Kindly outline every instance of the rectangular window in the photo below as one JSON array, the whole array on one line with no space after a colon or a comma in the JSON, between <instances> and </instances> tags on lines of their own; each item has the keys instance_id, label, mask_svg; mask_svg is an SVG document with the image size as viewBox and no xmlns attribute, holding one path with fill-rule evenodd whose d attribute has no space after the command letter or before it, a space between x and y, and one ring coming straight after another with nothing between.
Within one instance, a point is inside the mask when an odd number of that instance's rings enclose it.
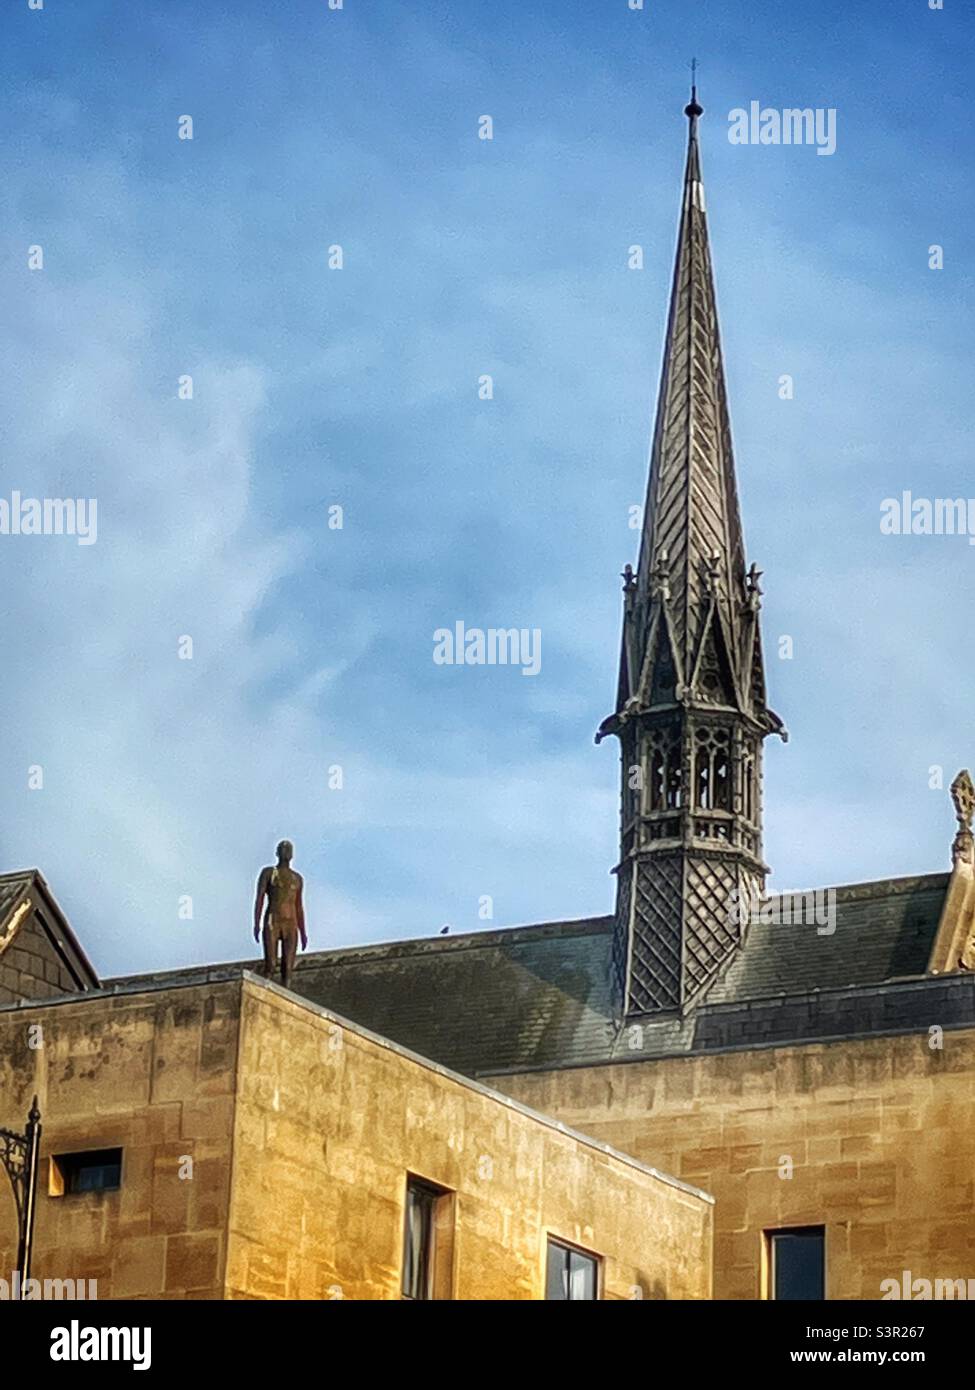
<instances>
[{"instance_id":1,"label":"rectangular window","mask_svg":"<svg viewBox=\"0 0 975 1390\"><path fill-rule=\"evenodd\" d=\"M438 1300L450 1298L452 1281L453 1194L448 1190L411 1175L407 1179L402 1282L402 1296L410 1300Z\"/></svg>"},{"instance_id":2,"label":"rectangular window","mask_svg":"<svg viewBox=\"0 0 975 1390\"><path fill-rule=\"evenodd\" d=\"M59 1196L95 1191L106 1191L119 1189L121 1182L122 1148L113 1148L50 1156L49 1196Z\"/></svg>"},{"instance_id":3,"label":"rectangular window","mask_svg":"<svg viewBox=\"0 0 975 1390\"><path fill-rule=\"evenodd\" d=\"M547 1253L546 1300L572 1301L583 1300L596 1300L598 1296L598 1258L585 1252L549 1238Z\"/></svg>"},{"instance_id":4,"label":"rectangular window","mask_svg":"<svg viewBox=\"0 0 975 1390\"><path fill-rule=\"evenodd\" d=\"M820 1226L767 1231L766 1236L768 1244L769 1276L768 1281L769 1297L778 1301L821 1301L825 1299L825 1227Z\"/></svg>"}]
</instances>

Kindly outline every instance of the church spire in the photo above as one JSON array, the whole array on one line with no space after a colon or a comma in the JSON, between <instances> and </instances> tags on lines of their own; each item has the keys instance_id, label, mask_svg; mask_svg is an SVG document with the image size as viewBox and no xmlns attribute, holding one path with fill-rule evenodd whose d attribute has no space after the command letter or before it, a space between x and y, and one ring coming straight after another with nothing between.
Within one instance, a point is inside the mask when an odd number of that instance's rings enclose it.
<instances>
[{"instance_id":1,"label":"church spire","mask_svg":"<svg viewBox=\"0 0 975 1390\"><path fill-rule=\"evenodd\" d=\"M626 1013L685 1007L707 986L741 937L734 905L763 886L766 870L761 857L760 764L762 738L783 726L767 707L759 626L760 570L746 571L701 170L698 125L703 112L694 82L686 110L689 126L680 226L637 574L628 570L624 591L624 625L616 710L598 732L620 737L623 758L622 827L614 965Z\"/></svg>"}]
</instances>

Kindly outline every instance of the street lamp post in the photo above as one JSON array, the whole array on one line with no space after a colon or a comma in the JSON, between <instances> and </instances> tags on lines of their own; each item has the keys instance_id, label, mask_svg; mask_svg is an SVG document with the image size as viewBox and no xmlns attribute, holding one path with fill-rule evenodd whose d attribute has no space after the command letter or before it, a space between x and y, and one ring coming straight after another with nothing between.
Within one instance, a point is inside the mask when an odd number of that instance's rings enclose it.
<instances>
[{"instance_id":1,"label":"street lamp post","mask_svg":"<svg viewBox=\"0 0 975 1390\"><path fill-rule=\"evenodd\" d=\"M19 1297L23 1300L25 1287L30 1276L41 1125L41 1119L37 1098L35 1094L24 1134L0 1128L0 1158L11 1182L18 1218L18 1237L17 1271L19 1275Z\"/></svg>"}]
</instances>

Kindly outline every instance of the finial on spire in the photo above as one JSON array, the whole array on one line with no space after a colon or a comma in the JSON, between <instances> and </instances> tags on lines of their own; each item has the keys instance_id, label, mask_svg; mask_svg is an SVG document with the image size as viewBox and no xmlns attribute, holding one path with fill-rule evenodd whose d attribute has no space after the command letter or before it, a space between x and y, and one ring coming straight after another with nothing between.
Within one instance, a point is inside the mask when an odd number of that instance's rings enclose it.
<instances>
[{"instance_id":1,"label":"finial on spire","mask_svg":"<svg viewBox=\"0 0 975 1390\"><path fill-rule=\"evenodd\" d=\"M703 107L698 103L696 81L697 61L694 57L691 64L692 85L691 90L691 99L689 104L685 108L685 114L694 121L703 114Z\"/></svg>"},{"instance_id":2,"label":"finial on spire","mask_svg":"<svg viewBox=\"0 0 975 1390\"><path fill-rule=\"evenodd\" d=\"M763 591L759 581L764 573L758 569L757 564L753 562L746 576L746 583L747 607L751 612L756 613L760 611Z\"/></svg>"},{"instance_id":3,"label":"finial on spire","mask_svg":"<svg viewBox=\"0 0 975 1390\"><path fill-rule=\"evenodd\" d=\"M658 597L665 602L670 599L670 576L669 555L666 547L661 547L656 564L652 572L653 587L652 592L652 597Z\"/></svg>"}]
</instances>

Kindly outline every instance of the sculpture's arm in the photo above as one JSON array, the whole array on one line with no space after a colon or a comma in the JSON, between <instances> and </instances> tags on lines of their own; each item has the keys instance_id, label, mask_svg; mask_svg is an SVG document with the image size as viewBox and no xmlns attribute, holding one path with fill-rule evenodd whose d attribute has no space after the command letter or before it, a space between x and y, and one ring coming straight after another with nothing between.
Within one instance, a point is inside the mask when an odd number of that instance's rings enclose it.
<instances>
[{"instance_id":1,"label":"sculpture's arm","mask_svg":"<svg viewBox=\"0 0 975 1390\"><path fill-rule=\"evenodd\" d=\"M297 921L301 942L302 948L307 950L307 936L305 924L303 897L303 878L299 875L296 897L296 911Z\"/></svg>"},{"instance_id":2,"label":"sculpture's arm","mask_svg":"<svg viewBox=\"0 0 975 1390\"><path fill-rule=\"evenodd\" d=\"M266 868L261 871L257 884L254 911L254 941L259 941L260 937L262 908L268 891L269 881L269 870Z\"/></svg>"}]
</instances>

